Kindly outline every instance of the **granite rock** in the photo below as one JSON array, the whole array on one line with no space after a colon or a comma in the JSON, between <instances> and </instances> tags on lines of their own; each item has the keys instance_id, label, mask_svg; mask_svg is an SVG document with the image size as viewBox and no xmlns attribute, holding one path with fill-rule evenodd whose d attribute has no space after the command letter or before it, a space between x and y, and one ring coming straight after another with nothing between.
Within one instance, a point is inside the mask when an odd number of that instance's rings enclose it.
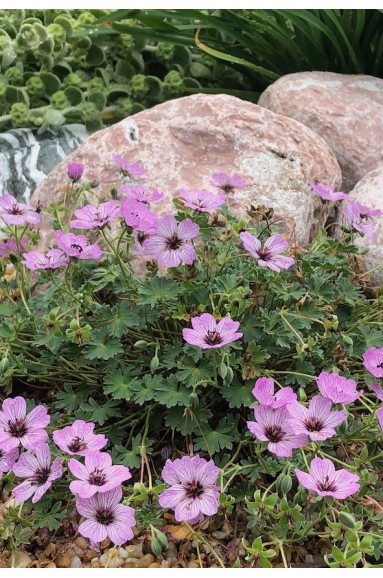
<instances>
[{"instance_id":1,"label":"granite rock","mask_svg":"<svg viewBox=\"0 0 383 578\"><path fill-rule=\"evenodd\" d=\"M159 215L175 211L172 200L180 188L211 188L210 181L212 172L236 172L247 178L249 186L237 192L231 206L236 215L245 215L251 205L272 207L276 211L274 216L290 237L300 243L307 243L322 224L317 217L322 203L310 190L308 182L312 180L323 182L338 189L341 182L341 172L335 157L326 143L306 127L293 120L232 96L199 94L170 101L141 112L92 135L67 159L59 164L41 184L33 194L33 203L41 202L44 208L49 203L53 195L57 198L63 194L62 189L67 182L66 167L69 160L81 162L85 165L84 178L92 181L96 179L101 183L92 193L92 197L108 197L110 189L118 180L118 169L111 155L116 152L131 162L140 162L148 172L144 182L148 187L165 192L164 199L156 204L156 211ZM48 223L42 231L48 239Z\"/></svg>"},{"instance_id":2,"label":"granite rock","mask_svg":"<svg viewBox=\"0 0 383 578\"><path fill-rule=\"evenodd\" d=\"M378 268L370 274L372 283L376 285L383 286L383 217L374 217L375 226L374 231L377 238L373 239L365 236L358 236L354 243L359 247L369 248L368 252L363 257L366 271L370 271L376 268ZM364 178L360 180L349 194L349 198L362 204L372 209L379 209L383 211L383 167L369 172Z\"/></svg>"},{"instance_id":3,"label":"granite rock","mask_svg":"<svg viewBox=\"0 0 383 578\"><path fill-rule=\"evenodd\" d=\"M84 125L73 124L61 127L55 131L49 130L40 135L37 134L37 130L25 129L16 129L0 134L0 195L11 194L22 200L28 201L35 189L60 161L64 159L89 137Z\"/></svg>"},{"instance_id":4,"label":"granite rock","mask_svg":"<svg viewBox=\"0 0 383 578\"><path fill-rule=\"evenodd\" d=\"M258 104L279 114L283 114L304 124L323 138L334 152L342 170L343 176L342 190L347 192L370 171L383 165L383 148L381 142L381 137L383 130L383 80L375 77L363 75L345 75L329 72L303 72L284 76L268 87L260 97Z\"/></svg>"}]
</instances>

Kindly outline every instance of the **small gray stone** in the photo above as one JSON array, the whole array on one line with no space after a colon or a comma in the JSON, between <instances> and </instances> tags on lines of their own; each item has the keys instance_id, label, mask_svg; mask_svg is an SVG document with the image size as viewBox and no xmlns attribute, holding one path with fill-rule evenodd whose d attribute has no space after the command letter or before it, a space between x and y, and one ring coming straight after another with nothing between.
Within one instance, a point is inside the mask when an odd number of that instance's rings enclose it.
<instances>
[{"instance_id":1,"label":"small gray stone","mask_svg":"<svg viewBox=\"0 0 383 578\"><path fill-rule=\"evenodd\" d=\"M128 555L128 557L130 557L138 559L142 557L143 557L143 553L142 549L143 547L142 543L137 543L139 544L132 544L125 547L125 549Z\"/></svg>"},{"instance_id":2,"label":"small gray stone","mask_svg":"<svg viewBox=\"0 0 383 578\"><path fill-rule=\"evenodd\" d=\"M80 558L76 555L71 560L70 568L81 568L82 566L82 562Z\"/></svg>"}]
</instances>

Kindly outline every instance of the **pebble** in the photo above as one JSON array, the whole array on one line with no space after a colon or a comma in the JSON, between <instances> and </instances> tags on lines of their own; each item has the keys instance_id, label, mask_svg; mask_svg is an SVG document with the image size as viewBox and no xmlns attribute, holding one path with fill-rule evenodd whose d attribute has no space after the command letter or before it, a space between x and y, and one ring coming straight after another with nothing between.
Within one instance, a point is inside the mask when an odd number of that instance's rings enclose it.
<instances>
[{"instance_id":1,"label":"pebble","mask_svg":"<svg viewBox=\"0 0 383 578\"><path fill-rule=\"evenodd\" d=\"M305 558L305 562L308 564L314 563L313 562L314 560L312 555L310 554L306 554Z\"/></svg>"},{"instance_id":2,"label":"pebble","mask_svg":"<svg viewBox=\"0 0 383 578\"><path fill-rule=\"evenodd\" d=\"M139 544L132 544L125 547L125 551L127 552L128 556L134 558L138 559L143 557L143 553L142 549L143 547L142 543L137 543Z\"/></svg>"},{"instance_id":3,"label":"pebble","mask_svg":"<svg viewBox=\"0 0 383 578\"><path fill-rule=\"evenodd\" d=\"M151 563L153 563L155 559L153 555L151 554L145 554L143 557L138 560L137 565L138 568L147 568L149 567Z\"/></svg>"},{"instance_id":4,"label":"pebble","mask_svg":"<svg viewBox=\"0 0 383 578\"><path fill-rule=\"evenodd\" d=\"M54 562L50 562L44 567L47 568L56 568L56 564Z\"/></svg>"},{"instance_id":5,"label":"pebble","mask_svg":"<svg viewBox=\"0 0 383 578\"><path fill-rule=\"evenodd\" d=\"M187 567L190 568L199 568L200 566L194 562L189 562Z\"/></svg>"},{"instance_id":6,"label":"pebble","mask_svg":"<svg viewBox=\"0 0 383 578\"><path fill-rule=\"evenodd\" d=\"M92 561L92 559L96 559L98 562L97 552L94 550L86 550L84 554L83 560L87 562Z\"/></svg>"},{"instance_id":7,"label":"pebble","mask_svg":"<svg viewBox=\"0 0 383 578\"><path fill-rule=\"evenodd\" d=\"M80 568L82 567L82 563L81 559L77 556L75 556L71 559L70 568Z\"/></svg>"},{"instance_id":8,"label":"pebble","mask_svg":"<svg viewBox=\"0 0 383 578\"><path fill-rule=\"evenodd\" d=\"M109 538L105 538L100 544L100 549L103 550L109 547L111 543L110 539Z\"/></svg>"},{"instance_id":9,"label":"pebble","mask_svg":"<svg viewBox=\"0 0 383 578\"><path fill-rule=\"evenodd\" d=\"M75 541L75 545L79 548L84 549L82 550L87 550L88 546L88 544L87 540L83 537L78 537Z\"/></svg>"},{"instance_id":10,"label":"pebble","mask_svg":"<svg viewBox=\"0 0 383 578\"><path fill-rule=\"evenodd\" d=\"M133 557L126 557L124 561L127 563L137 563L138 559Z\"/></svg>"},{"instance_id":11,"label":"pebble","mask_svg":"<svg viewBox=\"0 0 383 578\"><path fill-rule=\"evenodd\" d=\"M123 566L121 567L126 568L136 568L137 566L136 567L137 562L134 563L130 562L124 562Z\"/></svg>"},{"instance_id":12,"label":"pebble","mask_svg":"<svg viewBox=\"0 0 383 578\"><path fill-rule=\"evenodd\" d=\"M66 554L71 558L75 556L76 554L76 553L73 547L68 547L66 550Z\"/></svg>"},{"instance_id":13,"label":"pebble","mask_svg":"<svg viewBox=\"0 0 383 578\"><path fill-rule=\"evenodd\" d=\"M216 531L212 532L212 537L216 538L214 539L220 539L218 540L224 539L226 538L228 534L226 532L222 531Z\"/></svg>"},{"instance_id":14,"label":"pebble","mask_svg":"<svg viewBox=\"0 0 383 578\"><path fill-rule=\"evenodd\" d=\"M27 568L32 561L29 555L26 553L22 551L15 551L14 558L14 562L15 568Z\"/></svg>"},{"instance_id":15,"label":"pebble","mask_svg":"<svg viewBox=\"0 0 383 578\"><path fill-rule=\"evenodd\" d=\"M160 568L162 567L161 564L155 563L151 563L153 564L150 564L149 568Z\"/></svg>"},{"instance_id":16,"label":"pebble","mask_svg":"<svg viewBox=\"0 0 383 578\"><path fill-rule=\"evenodd\" d=\"M76 546L75 546L74 550L75 550L76 555L80 557L81 559L84 555L84 551L83 549Z\"/></svg>"},{"instance_id":17,"label":"pebble","mask_svg":"<svg viewBox=\"0 0 383 578\"><path fill-rule=\"evenodd\" d=\"M128 558L129 555L128 554L124 548L120 548L119 551L119 555L123 558L125 559Z\"/></svg>"},{"instance_id":18,"label":"pebble","mask_svg":"<svg viewBox=\"0 0 383 578\"><path fill-rule=\"evenodd\" d=\"M69 568L71 563L71 561L70 557L66 554L58 554L58 555L55 559L55 563L58 569L59 568Z\"/></svg>"},{"instance_id":19,"label":"pebble","mask_svg":"<svg viewBox=\"0 0 383 578\"><path fill-rule=\"evenodd\" d=\"M170 563L169 560L163 560L161 564L162 567L168 568L170 567Z\"/></svg>"},{"instance_id":20,"label":"pebble","mask_svg":"<svg viewBox=\"0 0 383 578\"><path fill-rule=\"evenodd\" d=\"M100 568L102 567L99 561L99 558L97 557L95 557L91 559L91 567L94 568Z\"/></svg>"}]
</instances>

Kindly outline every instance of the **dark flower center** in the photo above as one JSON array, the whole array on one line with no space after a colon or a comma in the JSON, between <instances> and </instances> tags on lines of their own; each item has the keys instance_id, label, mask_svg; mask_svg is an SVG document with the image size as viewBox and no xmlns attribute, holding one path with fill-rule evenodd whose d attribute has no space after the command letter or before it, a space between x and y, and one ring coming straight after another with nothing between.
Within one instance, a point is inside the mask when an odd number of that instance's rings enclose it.
<instances>
[{"instance_id":1,"label":"dark flower center","mask_svg":"<svg viewBox=\"0 0 383 578\"><path fill-rule=\"evenodd\" d=\"M265 261L267 261L271 259L271 254L268 248L262 248L259 252L259 258Z\"/></svg>"},{"instance_id":2,"label":"dark flower center","mask_svg":"<svg viewBox=\"0 0 383 578\"><path fill-rule=\"evenodd\" d=\"M75 453L81 451L85 450L87 448L87 444L83 441L83 438L78 437L74 437L72 441L68 444L68 448L70 451Z\"/></svg>"},{"instance_id":3,"label":"dark flower center","mask_svg":"<svg viewBox=\"0 0 383 578\"><path fill-rule=\"evenodd\" d=\"M215 331L211 331L209 330L205 338L205 342L209 345L216 345L222 343L223 340L219 332Z\"/></svg>"},{"instance_id":4,"label":"dark flower center","mask_svg":"<svg viewBox=\"0 0 383 578\"><path fill-rule=\"evenodd\" d=\"M76 250L80 253L84 252L83 251L83 249L80 245L76 244L72 244L71 247L72 248Z\"/></svg>"},{"instance_id":5,"label":"dark flower center","mask_svg":"<svg viewBox=\"0 0 383 578\"><path fill-rule=\"evenodd\" d=\"M48 479L50 471L50 468L44 468L36 471L33 477L33 482L38 486L42 485L46 483Z\"/></svg>"},{"instance_id":6,"label":"dark flower center","mask_svg":"<svg viewBox=\"0 0 383 578\"><path fill-rule=\"evenodd\" d=\"M379 364L375 367L382 369L383 369L383 362Z\"/></svg>"},{"instance_id":7,"label":"dark flower center","mask_svg":"<svg viewBox=\"0 0 383 578\"><path fill-rule=\"evenodd\" d=\"M312 417L306 421L305 422L305 426L308 431L313 432L318 432L322 430L324 426L323 422L318 418L316 417Z\"/></svg>"},{"instance_id":8,"label":"dark flower center","mask_svg":"<svg viewBox=\"0 0 383 578\"><path fill-rule=\"evenodd\" d=\"M98 510L95 515L96 521L103 525L109 525L114 522L114 514L109 510Z\"/></svg>"},{"instance_id":9,"label":"dark flower center","mask_svg":"<svg viewBox=\"0 0 383 578\"><path fill-rule=\"evenodd\" d=\"M4 454L3 453L1 449L0 451L0 460L2 458Z\"/></svg>"},{"instance_id":10,"label":"dark flower center","mask_svg":"<svg viewBox=\"0 0 383 578\"><path fill-rule=\"evenodd\" d=\"M24 436L27 432L27 426L25 425L25 421L24 419L20 419L12 422L9 419L8 424L8 431L13 437L20 438Z\"/></svg>"},{"instance_id":11,"label":"dark flower center","mask_svg":"<svg viewBox=\"0 0 383 578\"><path fill-rule=\"evenodd\" d=\"M98 486L102 486L106 483L105 476L104 472L101 470L95 469L90 475L88 480L90 484Z\"/></svg>"},{"instance_id":12,"label":"dark flower center","mask_svg":"<svg viewBox=\"0 0 383 578\"><path fill-rule=\"evenodd\" d=\"M186 493L188 497L193 498L199 497L202 494L204 490L202 485L199 481L195 481L189 484L186 484Z\"/></svg>"},{"instance_id":13,"label":"dark flower center","mask_svg":"<svg viewBox=\"0 0 383 578\"><path fill-rule=\"evenodd\" d=\"M334 482L330 481L328 476L326 476L323 482L319 482L318 485L318 489L320 489L322 491L326 491L335 492L337 489L336 484L335 486Z\"/></svg>"},{"instance_id":14,"label":"dark flower center","mask_svg":"<svg viewBox=\"0 0 383 578\"><path fill-rule=\"evenodd\" d=\"M144 241L150 236L145 232L138 232L137 237L137 242L141 245L143 245Z\"/></svg>"},{"instance_id":15,"label":"dark flower center","mask_svg":"<svg viewBox=\"0 0 383 578\"><path fill-rule=\"evenodd\" d=\"M173 236L168 238L167 240L167 244L168 248L172 250L176 250L180 248L182 244L182 240L176 235L178 234L174 234Z\"/></svg>"},{"instance_id":16,"label":"dark flower center","mask_svg":"<svg viewBox=\"0 0 383 578\"><path fill-rule=\"evenodd\" d=\"M8 211L9 214L18 215L22 215L23 213L19 206L17 204L13 204L11 208Z\"/></svg>"},{"instance_id":17,"label":"dark flower center","mask_svg":"<svg viewBox=\"0 0 383 578\"><path fill-rule=\"evenodd\" d=\"M280 426L274 425L272 426L267 426L264 431L266 436L270 442L275 443L279 443L284 437L284 433L285 433Z\"/></svg>"},{"instance_id":18,"label":"dark flower center","mask_svg":"<svg viewBox=\"0 0 383 578\"><path fill-rule=\"evenodd\" d=\"M218 187L225 192L227 194L231 192L234 192L234 186L229 183L225 183L227 184L221 185Z\"/></svg>"}]
</instances>

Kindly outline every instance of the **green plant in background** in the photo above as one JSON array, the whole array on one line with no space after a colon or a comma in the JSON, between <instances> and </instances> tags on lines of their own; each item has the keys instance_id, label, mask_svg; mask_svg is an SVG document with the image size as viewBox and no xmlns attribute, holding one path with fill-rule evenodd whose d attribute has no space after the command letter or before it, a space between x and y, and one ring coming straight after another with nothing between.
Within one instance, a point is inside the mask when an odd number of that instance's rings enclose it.
<instances>
[{"instance_id":1,"label":"green plant in background","mask_svg":"<svg viewBox=\"0 0 383 578\"><path fill-rule=\"evenodd\" d=\"M193 39L202 51L231 67L231 73L241 89L261 91L282 75L309 70L322 70L349 74L360 73L383 76L383 39L381 33L383 25L383 10L322 9L300 10L293 9L247 10L132 10L118 10L108 16L111 27L122 34L130 33L133 37L169 42L181 46L189 43ZM134 18L141 22L141 28L126 23L126 18ZM226 92L227 75L220 79L220 90ZM101 30L97 27L92 31L97 34Z\"/></svg>"},{"instance_id":2,"label":"green plant in background","mask_svg":"<svg viewBox=\"0 0 383 578\"><path fill-rule=\"evenodd\" d=\"M40 131L72 122L85 123L89 131L94 131L146 108L170 99L198 92L231 94L256 102L260 93L271 83L283 75L306 70L325 70L344 73L364 73L382 77L383 39L380 32L383 24L382 10L125 10L59 10L0 10L0 130L16 127L38 127Z\"/></svg>"},{"instance_id":3,"label":"green plant in background","mask_svg":"<svg viewBox=\"0 0 383 578\"><path fill-rule=\"evenodd\" d=\"M201 86L196 77L213 76L214 60L196 49L192 38L182 46L161 42L146 41L144 37L116 33L108 24L98 28L97 35L87 33L85 29L93 24L99 16L107 17L108 10L46 10L1 10L0 15L0 131L13 127L38 127L41 133L48 127L58 127L65 123L76 122L84 123L89 131L94 131L162 101L183 95L186 90L199 91ZM135 20L122 20L123 24L134 28L137 24ZM217 70L216 75L222 74Z\"/></svg>"}]
</instances>

